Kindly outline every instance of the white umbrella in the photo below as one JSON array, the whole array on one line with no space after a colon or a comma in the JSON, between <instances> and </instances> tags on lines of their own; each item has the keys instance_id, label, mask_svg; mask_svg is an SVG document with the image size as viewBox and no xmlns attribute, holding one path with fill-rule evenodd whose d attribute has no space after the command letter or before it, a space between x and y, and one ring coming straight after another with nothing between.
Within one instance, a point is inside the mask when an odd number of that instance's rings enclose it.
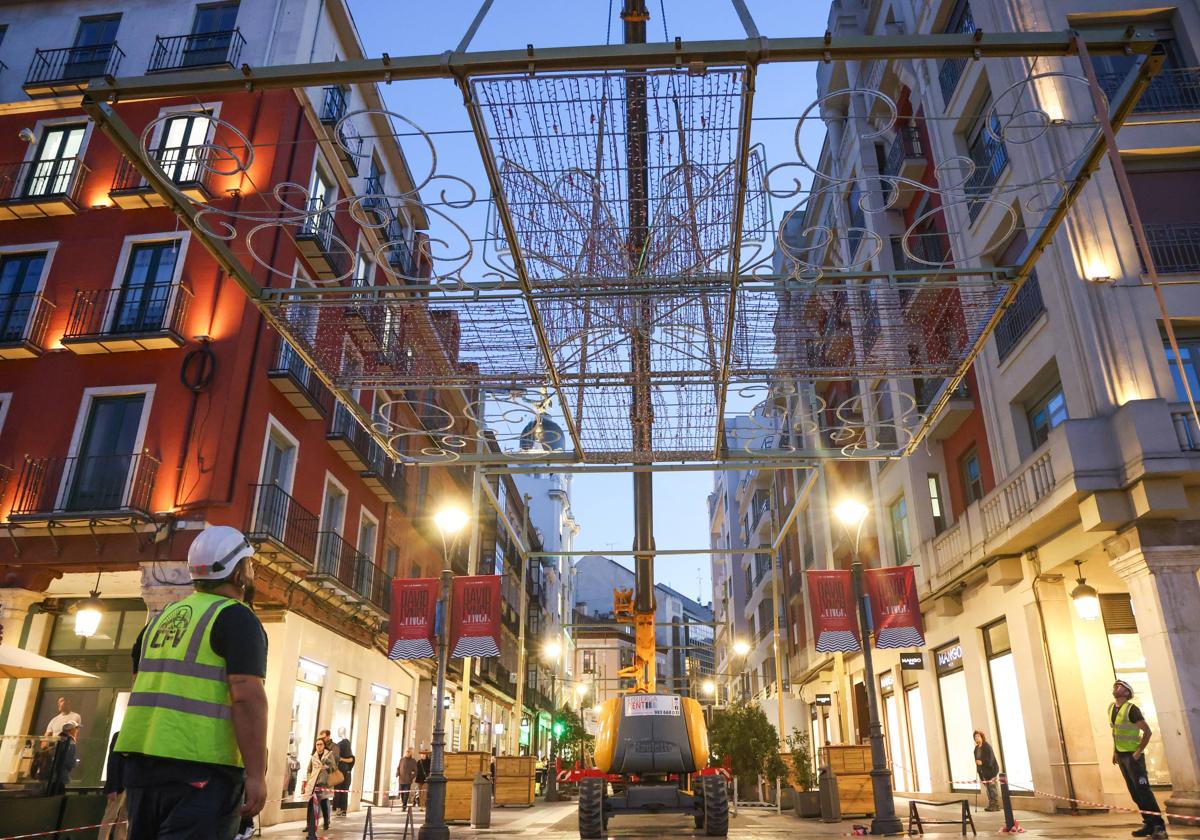
<instances>
[{"instance_id":1,"label":"white umbrella","mask_svg":"<svg viewBox=\"0 0 1200 840\"><path fill-rule=\"evenodd\" d=\"M12 646L0 645L0 678L43 678L58 677L97 678L97 676L61 663L49 658Z\"/></svg>"}]
</instances>

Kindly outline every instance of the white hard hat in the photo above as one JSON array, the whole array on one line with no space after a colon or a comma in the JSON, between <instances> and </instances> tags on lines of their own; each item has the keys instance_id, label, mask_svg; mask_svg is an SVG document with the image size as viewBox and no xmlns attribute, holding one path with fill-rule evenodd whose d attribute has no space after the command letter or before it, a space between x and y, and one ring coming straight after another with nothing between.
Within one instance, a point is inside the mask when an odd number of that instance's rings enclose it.
<instances>
[{"instance_id":1,"label":"white hard hat","mask_svg":"<svg viewBox=\"0 0 1200 840\"><path fill-rule=\"evenodd\" d=\"M232 527L219 525L209 527L197 536L190 546L188 554L188 568L192 580L220 580L229 577L236 568L239 560L253 555L254 550L242 532Z\"/></svg>"}]
</instances>

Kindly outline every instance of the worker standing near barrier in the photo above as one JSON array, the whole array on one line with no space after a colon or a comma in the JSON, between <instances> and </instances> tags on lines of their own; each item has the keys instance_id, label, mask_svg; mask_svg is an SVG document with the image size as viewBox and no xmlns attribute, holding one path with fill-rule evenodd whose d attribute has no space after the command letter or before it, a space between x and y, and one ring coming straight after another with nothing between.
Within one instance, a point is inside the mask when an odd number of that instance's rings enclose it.
<instances>
[{"instance_id":1,"label":"worker standing near barrier","mask_svg":"<svg viewBox=\"0 0 1200 840\"><path fill-rule=\"evenodd\" d=\"M1109 715L1114 741L1113 763L1119 766L1131 797L1142 814L1143 826L1131 834L1135 837L1152 837L1156 840L1163 840L1167 835L1160 808L1148 781L1144 751L1153 733L1141 711L1132 701L1133 689L1127 682L1118 679L1114 684L1112 693L1115 702L1109 705Z\"/></svg>"},{"instance_id":2,"label":"worker standing near barrier","mask_svg":"<svg viewBox=\"0 0 1200 840\"><path fill-rule=\"evenodd\" d=\"M126 790L130 840L173 839L233 840L243 815L254 816L266 804L266 741L268 705L263 683L266 667L266 635L250 607L254 596L253 549L242 533L228 526L213 526L200 533L189 548L188 567L196 592L169 606L146 626L133 647L135 680L115 749L126 755Z\"/></svg>"}]
</instances>

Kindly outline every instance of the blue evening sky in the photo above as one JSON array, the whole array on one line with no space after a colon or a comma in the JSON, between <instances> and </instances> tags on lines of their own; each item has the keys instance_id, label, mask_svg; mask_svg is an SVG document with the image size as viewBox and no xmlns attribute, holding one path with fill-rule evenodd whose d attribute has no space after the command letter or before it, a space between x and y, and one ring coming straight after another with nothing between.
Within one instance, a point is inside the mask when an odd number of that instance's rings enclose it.
<instances>
[{"instance_id":1,"label":"blue evening sky","mask_svg":"<svg viewBox=\"0 0 1200 840\"><path fill-rule=\"evenodd\" d=\"M472 50L513 49L605 43L611 8L611 41L620 42L619 0L497 0L471 46ZM426 1L349 0L368 55L436 54L456 47L479 6L474 0ZM463 177L486 197L487 188L478 153L458 91L448 79L399 83L383 89L389 107L434 135L438 171ZM814 65L768 65L760 69L752 139L765 145L768 166L795 159L795 120L816 98ZM632 480L630 474L578 475L574 481L573 508L582 529L576 548L587 550L629 549L633 543ZM713 487L711 472L659 473L655 478L655 537L659 549L706 548L709 543L707 497ZM664 0L668 39L696 40L745 37L730 0ZM825 31L829 4L824 0L746 0L762 34L773 38L820 35ZM710 566L707 554L658 558L656 579L705 602L711 599ZM405 150L418 179L429 167L429 148L418 138L405 138ZM454 216L473 237L484 229L482 201L474 208ZM821 141L819 126L808 122L801 138L807 157L815 161ZM652 16L648 29L650 40L664 40L661 0L647 0ZM776 223L785 207L775 207Z\"/></svg>"}]
</instances>

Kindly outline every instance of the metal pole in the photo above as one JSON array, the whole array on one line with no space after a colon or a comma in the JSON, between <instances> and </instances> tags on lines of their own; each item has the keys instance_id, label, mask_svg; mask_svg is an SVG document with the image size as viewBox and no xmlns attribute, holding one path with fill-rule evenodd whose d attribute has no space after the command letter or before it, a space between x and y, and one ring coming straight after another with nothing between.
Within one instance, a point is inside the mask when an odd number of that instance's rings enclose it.
<instances>
[{"instance_id":1,"label":"metal pole","mask_svg":"<svg viewBox=\"0 0 1200 840\"><path fill-rule=\"evenodd\" d=\"M437 682L430 776L427 783L427 797L425 820L418 834L418 840L449 840L449 829L445 822L446 780L444 773L444 749L445 741L444 718L444 699L447 664L449 656L448 642L449 630L448 624L449 598L453 577L449 564L448 550L445 559L447 567L442 570L439 602Z\"/></svg>"},{"instance_id":2,"label":"metal pole","mask_svg":"<svg viewBox=\"0 0 1200 840\"><path fill-rule=\"evenodd\" d=\"M781 741L785 734L783 683L783 660L781 639L779 610L780 606L779 589L779 577L782 570L777 545L770 547L771 577L771 593L772 601L774 662L775 666L778 720L778 731ZM775 487L775 477L773 474L770 491L771 513L774 528L778 529Z\"/></svg>"},{"instance_id":3,"label":"metal pole","mask_svg":"<svg viewBox=\"0 0 1200 840\"><path fill-rule=\"evenodd\" d=\"M557 738L554 728L554 721L558 707L556 694L557 678L557 672L551 672L551 698L550 751L546 771L546 785L544 801L549 803L561 801L557 791Z\"/></svg>"},{"instance_id":4,"label":"metal pole","mask_svg":"<svg viewBox=\"0 0 1200 840\"><path fill-rule=\"evenodd\" d=\"M471 576L477 574L482 538L482 488L483 476L481 467L477 465L473 468L471 499L471 530L468 551L468 561L467 574ZM470 692L473 658L468 656L462 658L462 683L459 704L460 721L465 736L461 740L460 748L469 751L472 734ZM482 453L485 446L484 428L485 392L480 388L476 411L477 435L476 452Z\"/></svg>"},{"instance_id":5,"label":"metal pole","mask_svg":"<svg viewBox=\"0 0 1200 840\"><path fill-rule=\"evenodd\" d=\"M895 812L892 785L892 777L886 765L886 756L874 677L872 647L868 634L869 630L868 603L863 584L863 568L859 554L856 535L853 555L852 572L855 598L858 606L858 616L864 663L869 709L869 736L872 760L871 774L875 811L870 830L873 835L903 833L903 826Z\"/></svg>"},{"instance_id":6,"label":"metal pole","mask_svg":"<svg viewBox=\"0 0 1200 840\"><path fill-rule=\"evenodd\" d=\"M517 683L515 699L517 723L513 754L520 754L520 721L524 716L524 692L526 680L526 631L527 609L527 571L530 560L523 552L519 551L521 567L520 580L519 621L517 667ZM522 535L527 539L528 533L530 494L525 494L523 498L524 503L522 529ZM531 736L533 728L530 726Z\"/></svg>"}]
</instances>

